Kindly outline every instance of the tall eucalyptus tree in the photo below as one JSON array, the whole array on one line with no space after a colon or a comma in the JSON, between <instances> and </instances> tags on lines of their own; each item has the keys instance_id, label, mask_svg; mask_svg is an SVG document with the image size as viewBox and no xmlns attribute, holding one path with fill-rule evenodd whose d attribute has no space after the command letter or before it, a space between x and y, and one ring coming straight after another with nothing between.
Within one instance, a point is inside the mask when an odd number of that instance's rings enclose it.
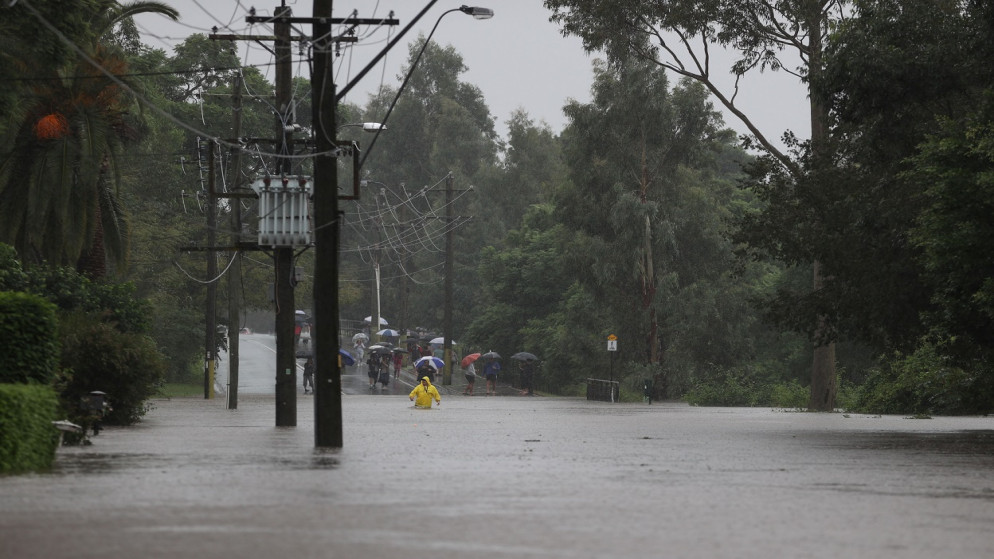
<instances>
[{"instance_id":1,"label":"tall eucalyptus tree","mask_svg":"<svg viewBox=\"0 0 994 559\"><path fill-rule=\"evenodd\" d=\"M676 74L700 82L729 111L741 120L751 132L750 144L761 148L770 160L771 167L794 181L802 181L810 170L830 165L831 157L827 150L829 124L826 106L817 96L810 96L811 156L807 166L779 148L757 124L756 115L747 115L736 103L741 78L752 71L781 70L793 73L808 83L817 82L823 67L822 54L829 28L843 16L847 0L800 0L792 3L775 0L679 0L668 2L645 2L638 0L546 0L545 5L554 10L553 20L562 23L566 33L580 36L589 50L605 50L609 57L621 59L635 56ZM810 409L833 410L836 396L835 344L825 332L824 316L810 317L815 340L812 368ZM739 58L730 69L734 79L733 86L723 89L713 67L714 50L724 48L738 52ZM815 290L820 290L825 281L817 254L812 254ZM800 60L797 68L787 67L785 54Z\"/></svg>"},{"instance_id":2,"label":"tall eucalyptus tree","mask_svg":"<svg viewBox=\"0 0 994 559\"><path fill-rule=\"evenodd\" d=\"M630 361L666 366L665 354L697 355L703 361L728 365L741 358L741 352L722 345L733 339L720 333L730 324L711 330L687 326L702 317L712 317L715 325L732 322L729 312L738 305L715 297L713 291L728 291L725 274L730 270L731 249L721 235L733 192L729 178L719 176L719 156L733 150L733 136L708 101L703 88L689 80L671 89L664 71L644 61L632 59L622 63L600 64L596 70L591 104L570 103L565 110L571 121L564 134L564 154L571 181L557 190L554 200L558 219L581 240L572 247L578 280L606 310L612 332L623 339ZM700 331L712 341L713 352L705 356L692 339L683 336L688 331Z\"/></svg>"}]
</instances>

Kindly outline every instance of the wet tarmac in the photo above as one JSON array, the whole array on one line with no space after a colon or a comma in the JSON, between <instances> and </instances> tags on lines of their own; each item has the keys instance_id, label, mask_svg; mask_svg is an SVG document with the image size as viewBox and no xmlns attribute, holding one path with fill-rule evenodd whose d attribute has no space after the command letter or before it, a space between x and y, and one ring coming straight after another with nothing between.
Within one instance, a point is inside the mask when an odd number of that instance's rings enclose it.
<instances>
[{"instance_id":1,"label":"wet tarmac","mask_svg":"<svg viewBox=\"0 0 994 559\"><path fill-rule=\"evenodd\" d=\"M994 418L910 418L806 413L764 409L692 408L680 403L618 404L543 397L445 395L440 409L414 410L405 395L343 395L344 449L314 449L311 397L298 400L298 427L276 428L272 395L245 394L236 410L226 409L223 398L160 400L141 425L107 429L88 447L61 447L54 472L0 478L0 558L232 557L245 558L380 558L637 557L990 558L994 551Z\"/></svg>"}]
</instances>

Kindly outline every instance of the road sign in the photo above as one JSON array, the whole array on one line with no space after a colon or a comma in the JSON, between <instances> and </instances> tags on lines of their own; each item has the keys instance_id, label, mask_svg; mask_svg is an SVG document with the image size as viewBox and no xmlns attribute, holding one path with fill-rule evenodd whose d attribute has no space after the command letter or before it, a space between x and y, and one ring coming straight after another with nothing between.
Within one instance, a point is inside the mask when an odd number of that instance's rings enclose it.
<instances>
[{"instance_id":1,"label":"road sign","mask_svg":"<svg viewBox=\"0 0 994 559\"><path fill-rule=\"evenodd\" d=\"M617 340L608 340L608 344L607 349L609 351L617 351Z\"/></svg>"}]
</instances>

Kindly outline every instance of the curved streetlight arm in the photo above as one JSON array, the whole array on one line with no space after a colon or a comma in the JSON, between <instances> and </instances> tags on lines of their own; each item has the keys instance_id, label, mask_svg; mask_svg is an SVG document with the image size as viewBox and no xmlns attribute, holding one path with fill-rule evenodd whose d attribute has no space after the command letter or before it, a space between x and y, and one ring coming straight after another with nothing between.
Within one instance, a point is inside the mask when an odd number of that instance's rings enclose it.
<instances>
[{"instance_id":1,"label":"curved streetlight arm","mask_svg":"<svg viewBox=\"0 0 994 559\"><path fill-rule=\"evenodd\" d=\"M339 103L344 97L393 47L421 18L438 0L431 0L394 39L389 42L385 48L381 50L373 60L364 68L347 84L336 93L336 103Z\"/></svg>"},{"instance_id":2,"label":"curved streetlight arm","mask_svg":"<svg viewBox=\"0 0 994 559\"><path fill-rule=\"evenodd\" d=\"M470 7L464 5L459 8L451 9L444 12L440 15L417 55L410 68L381 122L385 124L418 64L441 20L448 14L456 11L460 11L472 16L477 19L490 19L493 15L493 11L486 8ZM359 163L360 169L377 141L380 131L381 130L377 130L369 145L366 149Z\"/></svg>"}]
</instances>

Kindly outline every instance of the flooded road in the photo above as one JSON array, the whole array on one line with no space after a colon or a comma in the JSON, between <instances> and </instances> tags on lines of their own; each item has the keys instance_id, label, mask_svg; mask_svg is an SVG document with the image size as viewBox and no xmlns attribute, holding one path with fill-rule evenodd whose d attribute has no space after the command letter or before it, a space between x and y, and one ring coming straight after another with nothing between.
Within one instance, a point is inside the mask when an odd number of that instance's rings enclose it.
<instances>
[{"instance_id":1,"label":"flooded road","mask_svg":"<svg viewBox=\"0 0 994 559\"><path fill-rule=\"evenodd\" d=\"M245 394L237 410L226 410L223 400L163 399L140 426L106 429L89 447L62 447L54 473L0 478L0 558L164 557L325 558L715 557L720 558L821 557L988 558L994 555L994 418L910 418L801 413L759 409L692 408L682 404L614 404L573 399L445 396L439 410L416 410L404 395L343 395L345 449L334 451L313 449L313 410L301 400L296 428L275 428L272 396Z\"/></svg>"}]
</instances>

